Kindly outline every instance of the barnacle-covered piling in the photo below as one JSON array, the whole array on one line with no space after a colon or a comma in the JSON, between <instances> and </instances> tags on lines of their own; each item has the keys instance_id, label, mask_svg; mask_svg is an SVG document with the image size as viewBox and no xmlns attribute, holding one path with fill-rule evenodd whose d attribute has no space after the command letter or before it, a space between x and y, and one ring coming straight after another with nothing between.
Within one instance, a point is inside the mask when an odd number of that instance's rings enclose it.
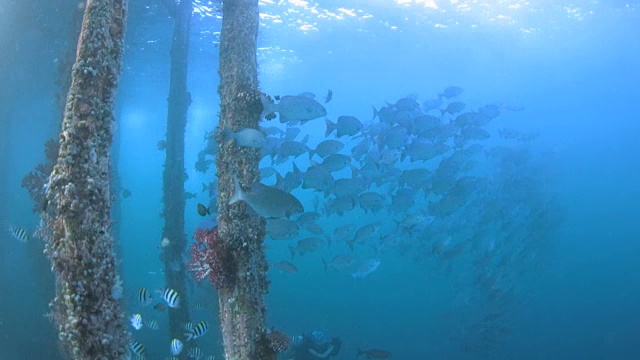
<instances>
[{"instance_id":1,"label":"barnacle-covered piling","mask_svg":"<svg viewBox=\"0 0 640 360\"><path fill-rule=\"evenodd\" d=\"M265 231L265 223L263 218L245 213L246 204L240 202L229 206L228 202L233 193L234 175L245 186L259 180L258 164L260 157L260 149L234 146L233 142L219 141L219 150L216 162L219 185L218 208L218 226L216 236L231 253L232 261L226 262L229 267L224 271L233 273L232 281L222 282L218 288L221 326L227 360L275 359L277 350L269 346L265 321L265 311L264 296L267 292L268 282L266 275L267 265L262 247ZM259 15L257 0L229 0L223 2L223 17L221 34L219 66L220 82L220 121L217 136L220 141L221 129L257 128L262 108L257 90L258 86L256 52Z\"/></svg>"},{"instance_id":2,"label":"barnacle-covered piling","mask_svg":"<svg viewBox=\"0 0 640 360\"><path fill-rule=\"evenodd\" d=\"M110 151L114 126L113 105L121 64L126 8L126 0L89 0L86 5L66 106L60 137L60 147L57 160L50 178L46 198L48 204L41 231L47 241L45 250L52 262L52 269L56 276L56 296L51 304L52 316L56 323L61 342L73 359L121 359L128 355L126 329L118 300L122 294L116 267L113 239L110 232L111 221L110 214L112 198L110 191Z\"/></svg>"}]
</instances>

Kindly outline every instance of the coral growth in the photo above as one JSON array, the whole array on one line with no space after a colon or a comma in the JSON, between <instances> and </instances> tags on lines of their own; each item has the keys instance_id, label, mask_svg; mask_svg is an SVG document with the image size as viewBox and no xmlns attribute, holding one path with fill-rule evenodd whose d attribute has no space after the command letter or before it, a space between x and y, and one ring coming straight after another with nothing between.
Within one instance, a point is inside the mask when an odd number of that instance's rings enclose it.
<instances>
[{"instance_id":1,"label":"coral growth","mask_svg":"<svg viewBox=\"0 0 640 360\"><path fill-rule=\"evenodd\" d=\"M191 259L188 264L189 271L192 272L197 281L208 278L211 283L219 289L231 287L235 281L235 266L232 255L227 244L219 238L217 227L210 229L197 229L194 235L196 242L191 245Z\"/></svg>"}]
</instances>

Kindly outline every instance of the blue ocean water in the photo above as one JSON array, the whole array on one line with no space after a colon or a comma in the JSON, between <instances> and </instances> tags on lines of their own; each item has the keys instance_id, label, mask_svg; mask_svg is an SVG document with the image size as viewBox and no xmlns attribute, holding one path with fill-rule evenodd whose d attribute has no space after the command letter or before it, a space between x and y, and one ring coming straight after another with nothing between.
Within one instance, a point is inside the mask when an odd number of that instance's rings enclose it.
<instances>
[{"instance_id":1,"label":"blue ocean water","mask_svg":"<svg viewBox=\"0 0 640 360\"><path fill-rule=\"evenodd\" d=\"M448 210L440 200L454 190L428 195L420 188L413 197L417 204L404 211L389 211L400 172L367 189L385 197L385 208L373 214L356 207L342 216L325 212L333 196L300 187L292 191L310 212L317 206L324 235L315 235L304 229L288 240L265 239L268 262L291 261L297 268L296 274L270 269L271 288L267 298L269 324L293 336L319 329L342 340L342 349L335 359L355 359L359 349L383 349L399 359L640 359L640 264L640 226L636 218L640 211L640 159L637 148L640 126L635 111L640 99L640 27L640 4L630 2L377 0L373 1L262 1L258 55L260 90L272 95L295 95L311 91L322 104L329 88L334 98L325 105L330 120L349 114L363 121L366 130L382 119L372 120L372 104L378 111L408 97L422 104L454 85L464 90L461 95L443 101L439 109L456 100L466 103L465 112L491 105L500 108L500 115L484 127L492 137L468 142L483 147L451 181L467 176L479 180L451 200L456 206ZM160 260L163 152L157 148L165 133L172 21L162 3L131 2L123 68L116 106L118 131L115 143L120 186L132 194L116 200L118 229L116 236L127 316L140 312L144 318L158 320L160 331L130 329L146 347L151 360L169 357L168 313L140 307L134 299L139 286L152 290L164 286L163 264ZM80 11L77 1L31 3L4 1L0 4L0 192L0 217L3 227L14 225L33 231L40 221L20 180L44 159L43 143L58 136L60 116L55 97L60 96L60 65L77 40L71 24ZM0 359L62 359L54 328L45 315L53 295L54 279L38 238L22 243L2 229L0 247ZM215 168L197 172L195 163L218 119L217 43L220 29L219 3L195 2L189 65L189 88L192 98L186 132L186 191L197 195L187 201L186 230L188 239L201 221L195 204L211 202L210 193L202 188L214 180ZM217 321L217 299L214 287L187 279L193 321L207 320L212 330L198 342L204 353L224 358ZM381 225L373 238L354 244L354 250L332 232L339 226L352 223L355 229L373 223ZM451 137L448 152L428 162L397 161L384 169L401 171L423 166L435 173L441 161L456 151ZM326 137L323 117L298 126L312 149ZM292 259L289 247L313 235L323 240L319 249ZM344 139L346 155L363 138L370 137L384 151L386 137L363 134ZM306 154L273 166L284 176L295 162L304 172L310 164ZM343 269L322 266L338 254L352 254L356 263ZM361 279L350 275L367 259L379 259L380 267ZM416 227L398 225L407 213L425 216ZM351 163L355 168L382 162L371 149L371 157ZM533 140L507 138L505 130L532 136ZM437 109L428 113L455 123L455 114L443 114ZM406 153L413 137L389 156ZM336 179L352 175L346 168L335 175ZM260 166L272 166L271 157L266 155ZM263 126L286 127L273 120ZM276 182L272 176L263 180L269 186ZM432 176L425 186L433 192Z\"/></svg>"}]
</instances>

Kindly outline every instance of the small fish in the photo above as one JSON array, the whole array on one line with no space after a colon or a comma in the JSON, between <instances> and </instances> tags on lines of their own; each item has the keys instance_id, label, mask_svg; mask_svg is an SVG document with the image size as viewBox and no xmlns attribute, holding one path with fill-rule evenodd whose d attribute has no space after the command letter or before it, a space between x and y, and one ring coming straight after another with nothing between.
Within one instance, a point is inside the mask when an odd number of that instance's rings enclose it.
<instances>
[{"instance_id":1,"label":"small fish","mask_svg":"<svg viewBox=\"0 0 640 360\"><path fill-rule=\"evenodd\" d=\"M159 328L158 322L155 320L148 320L146 324L148 328L154 331L157 331Z\"/></svg>"},{"instance_id":2,"label":"small fish","mask_svg":"<svg viewBox=\"0 0 640 360\"><path fill-rule=\"evenodd\" d=\"M184 334L186 337L186 341L189 341L193 339L196 339L204 335L208 332L209 328L208 323L205 321L200 321L191 331Z\"/></svg>"},{"instance_id":3,"label":"small fish","mask_svg":"<svg viewBox=\"0 0 640 360\"><path fill-rule=\"evenodd\" d=\"M329 89L327 95L325 96L325 100L324 102L325 104L331 101L332 100L333 92L331 89Z\"/></svg>"},{"instance_id":4,"label":"small fish","mask_svg":"<svg viewBox=\"0 0 640 360\"><path fill-rule=\"evenodd\" d=\"M13 235L12 236L21 242L26 242L29 240L29 236L27 232L24 228L18 226L10 225L8 228L9 232Z\"/></svg>"},{"instance_id":5,"label":"small fish","mask_svg":"<svg viewBox=\"0 0 640 360\"><path fill-rule=\"evenodd\" d=\"M271 268L272 267L281 271L285 273L297 273L297 267L292 263L288 261L281 261L271 265Z\"/></svg>"},{"instance_id":6,"label":"small fish","mask_svg":"<svg viewBox=\"0 0 640 360\"><path fill-rule=\"evenodd\" d=\"M291 256L292 261L297 253L301 255L308 253L313 252L319 248L323 243L322 239L311 237L313 238L306 238L298 241L295 247L293 246L289 246Z\"/></svg>"},{"instance_id":7,"label":"small fish","mask_svg":"<svg viewBox=\"0 0 640 360\"><path fill-rule=\"evenodd\" d=\"M360 266L356 271L351 273L352 277L355 278L363 278L367 276L377 270L381 263L380 260L376 259L369 259Z\"/></svg>"},{"instance_id":8,"label":"small fish","mask_svg":"<svg viewBox=\"0 0 640 360\"><path fill-rule=\"evenodd\" d=\"M154 310L161 312L166 310L166 305L163 303L159 303L153 306Z\"/></svg>"},{"instance_id":9,"label":"small fish","mask_svg":"<svg viewBox=\"0 0 640 360\"><path fill-rule=\"evenodd\" d=\"M139 342L135 340L133 340L129 343L129 347L133 354L140 356L141 356L145 355L146 349L144 345Z\"/></svg>"},{"instance_id":10,"label":"small fish","mask_svg":"<svg viewBox=\"0 0 640 360\"><path fill-rule=\"evenodd\" d=\"M130 197L132 193L131 192L129 189L124 189L122 193L123 198L127 198Z\"/></svg>"},{"instance_id":11,"label":"small fish","mask_svg":"<svg viewBox=\"0 0 640 360\"><path fill-rule=\"evenodd\" d=\"M448 99L461 95L464 91L465 90L460 87L456 86L451 86L446 88L443 92L444 93L439 94L439 95L440 100L443 96L444 97Z\"/></svg>"},{"instance_id":12,"label":"small fish","mask_svg":"<svg viewBox=\"0 0 640 360\"><path fill-rule=\"evenodd\" d=\"M175 339L175 338L171 341L170 348L171 354L174 356L179 356L183 349L183 343L179 339Z\"/></svg>"},{"instance_id":13,"label":"small fish","mask_svg":"<svg viewBox=\"0 0 640 360\"><path fill-rule=\"evenodd\" d=\"M200 359L203 355L203 353L201 349L197 347L196 347L189 349L189 350L188 354L190 358L195 359Z\"/></svg>"},{"instance_id":14,"label":"small fish","mask_svg":"<svg viewBox=\"0 0 640 360\"><path fill-rule=\"evenodd\" d=\"M152 303L153 300L151 295L147 289L143 287L140 287L138 293L138 301L142 306L146 306Z\"/></svg>"},{"instance_id":15,"label":"small fish","mask_svg":"<svg viewBox=\"0 0 640 360\"><path fill-rule=\"evenodd\" d=\"M142 316L139 314L135 314L131 317L130 321L132 326L135 330L140 330L143 326Z\"/></svg>"},{"instance_id":16,"label":"small fish","mask_svg":"<svg viewBox=\"0 0 640 360\"><path fill-rule=\"evenodd\" d=\"M197 206L197 211L200 216L212 215L211 214L210 209L201 203L198 203Z\"/></svg>"},{"instance_id":17,"label":"small fish","mask_svg":"<svg viewBox=\"0 0 640 360\"><path fill-rule=\"evenodd\" d=\"M162 298L166 301L167 305L172 308L178 308L180 305L180 298L178 292L172 289L168 288L164 289L159 289L158 292L162 294Z\"/></svg>"},{"instance_id":18,"label":"small fish","mask_svg":"<svg viewBox=\"0 0 640 360\"><path fill-rule=\"evenodd\" d=\"M330 268L340 271L346 269L350 267L355 263L356 259L353 255L349 254L340 254L334 256L330 261L325 259L322 260L325 272Z\"/></svg>"}]
</instances>

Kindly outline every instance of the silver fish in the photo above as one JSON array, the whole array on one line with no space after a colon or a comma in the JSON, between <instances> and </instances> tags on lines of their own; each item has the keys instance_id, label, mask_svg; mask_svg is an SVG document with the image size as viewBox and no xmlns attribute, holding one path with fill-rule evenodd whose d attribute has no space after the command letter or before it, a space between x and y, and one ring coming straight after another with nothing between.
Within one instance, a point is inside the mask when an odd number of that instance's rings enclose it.
<instances>
[{"instance_id":1,"label":"silver fish","mask_svg":"<svg viewBox=\"0 0 640 360\"><path fill-rule=\"evenodd\" d=\"M464 91L465 90L460 87L456 86L450 86L445 89L439 96L440 100L443 96L444 97L448 99L461 95Z\"/></svg>"},{"instance_id":2,"label":"silver fish","mask_svg":"<svg viewBox=\"0 0 640 360\"><path fill-rule=\"evenodd\" d=\"M380 260L376 259L370 259L361 264L361 265L356 271L351 273L352 277L355 278L363 278L367 276L377 270L381 263Z\"/></svg>"},{"instance_id":3,"label":"silver fish","mask_svg":"<svg viewBox=\"0 0 640 360\"><path fill-rule=\"evenodd\" d=\"M289 239L295 237L299 234L299 226L294 222L290 220L286 219L275 218L275 219L267 219L266 232L271 238L275 240L282 240Z\"/></svg>"},{"instance_id":4,"label":"silver fish","mask_svg":"<svg viewBox=\"0 0 640 360\"><path fill-rule=\"evenodd\" d=\"M302 204L296 197L285 191L256 182L251 187L251 191L246 192L242 190L238 179L234 176L234 193L230 199L228 204L233 204L240 201L244 201L259 215L266 218L282 218L289 217L293 215L303 213L304 209Z\"/></svg>"},{"instance_id":5,"label":"silver fish","mask_svg":"<svg viewBox=\"0 0 640 360\"><path fill-rule=\"evenodd\" d=\"M323 159L322 165L327 171L332 172L340 171L350 165L352 159L348 156L343 154L333 154L328 156Z\"/></svg>"},{"instance_id":6,"label":"silver fish","mask_svg":"<svg viewBox=\"0 0 640 360\"><path fill-rule=\"evenodd\" d=\"M251 128L244 128L236 132L229 129L224 129L222 132L223 139L228 140L234 140L237 146L259 148L263 148L266 144L266 138L265 134L258 130Z\"/></svg>"},{"instance_id":7,"label":"silver fish","mask_svg":"<svg viewBox=\"0 0 640 360\"><path fill-rule=\"evenodd\" d=\"M335 123L329 120L330 119L325 119L327 130L326 128L325 136L329 136L333 131L336 131L336 136L341 137L346 135L348 136L352 136L356 134L363 128L363 124L360 120L353 116L340 116Z\"/></svg>"},{"instance_id":8,"label":"silver fish","mask_svg":"<svg viewBox=\"0 0 640 360\"><path fill-rule=\"evenodd\" d=\"M345 145L341 141L332 139L328 139L321 142L317 145L315 150L309 150L309 158L312 158L314 154L316 154L323 158L330 155L335 154L339 151L343 149Z\"/></svg>"},{"instance_id":9,"label":"silver fish","mask_svg":"<svg viewBox=\"0 0 640 360\"><path fill-rule=\"evenodd\" d=\"M312 98L305 96L283 96L277 104L263 96L261 97L263 108L262 116L277 112L279 115L279 119L281 123L295 123L299 121L303 123L315 119L325 116L327 113L325 108L318 102Z\"/></svg>"}]
</instances>

